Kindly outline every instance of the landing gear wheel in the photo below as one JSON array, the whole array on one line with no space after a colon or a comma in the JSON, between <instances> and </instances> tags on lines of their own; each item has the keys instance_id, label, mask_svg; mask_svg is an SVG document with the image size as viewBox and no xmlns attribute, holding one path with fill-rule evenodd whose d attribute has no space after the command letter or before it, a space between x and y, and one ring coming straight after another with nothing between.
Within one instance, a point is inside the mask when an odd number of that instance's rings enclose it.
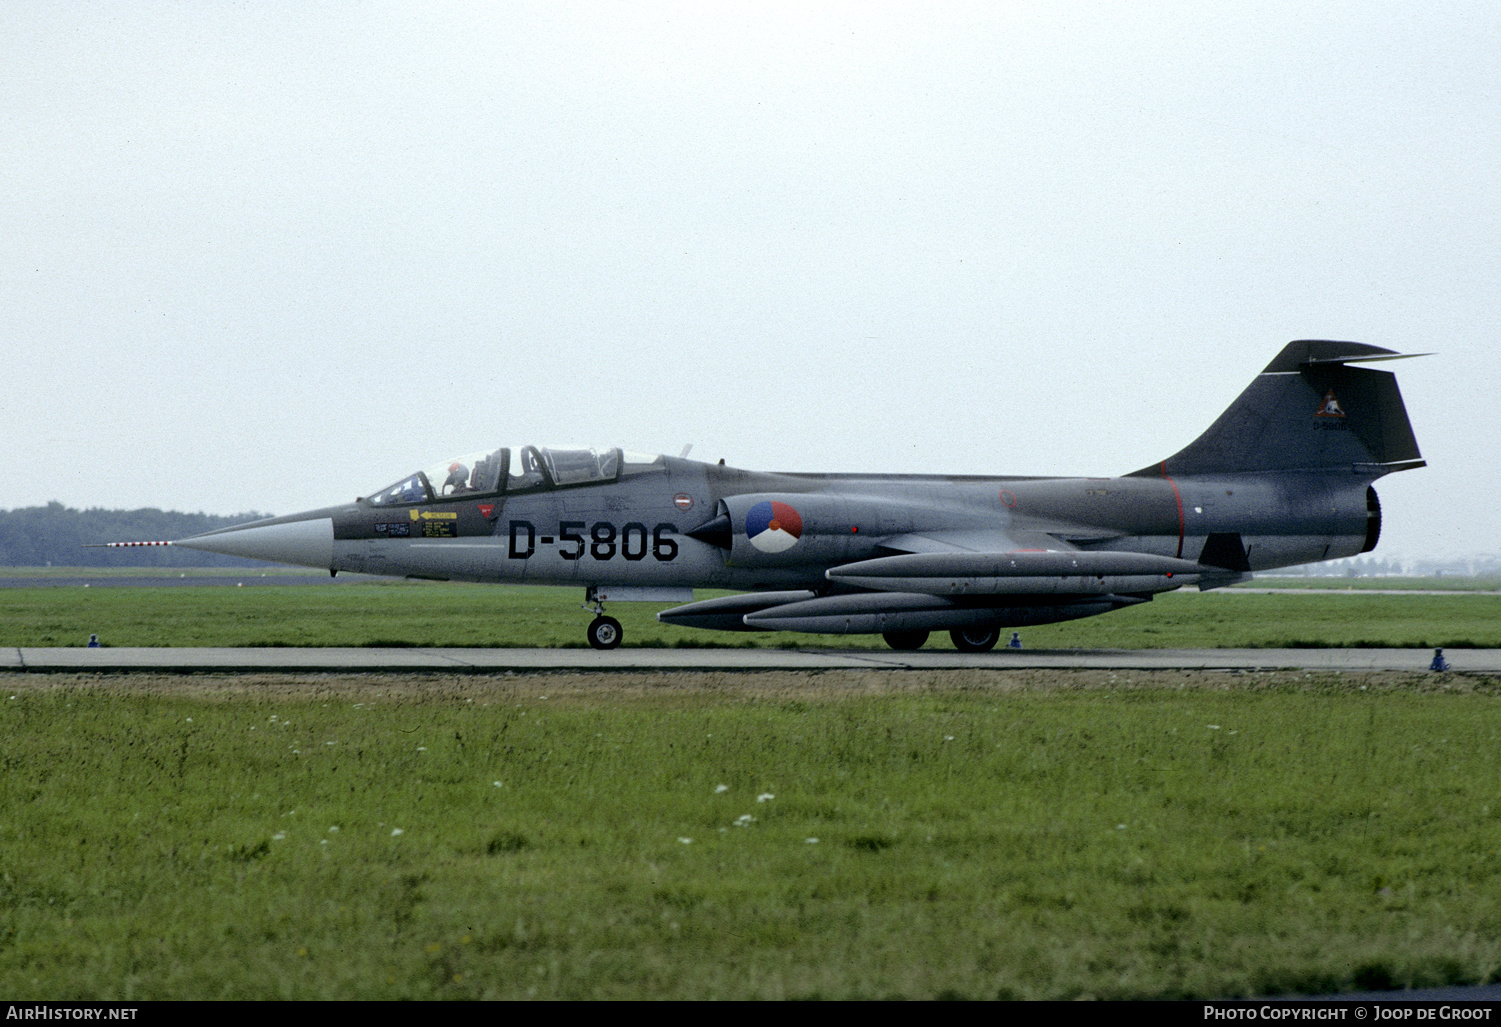
<instances>
[{"instance_id":1,"label":"landing gear wheel","mask_svg":"<svg viewBox=\"0 0 1501 1027\"><path fill-rule=\"evenodd\" d=\"M891 649L901 651L911 651L919 649L927 640L930 632L923 630L907 630L905 631L889 631L883 633L883 638Z\"/></svg>"},{"instance_id":2,"label":"landing gear wheel","mask_svg":"<svg viewBox=\"0 0 1501 1027\"><path fill-rule=\"evenodd\" d=\"M972 627L974 628L954 629L949 633L956 649L967 653L979 653L993 650L999 639L1001 631L997 628Z\"/></svg>"},{"instance_id":3,"label":"landing gear wheel","mask_svg":"<svg viewBox=\"0 0 1501 1027\"><path fill-rule=\"evenodd\" d=\"M623 639L623 632L620 624L616 619L606 616L598 616L590 624L587 630L587 638L591 647L598 650L607 650L619 647Z\"/></svg>"}]
</instances>

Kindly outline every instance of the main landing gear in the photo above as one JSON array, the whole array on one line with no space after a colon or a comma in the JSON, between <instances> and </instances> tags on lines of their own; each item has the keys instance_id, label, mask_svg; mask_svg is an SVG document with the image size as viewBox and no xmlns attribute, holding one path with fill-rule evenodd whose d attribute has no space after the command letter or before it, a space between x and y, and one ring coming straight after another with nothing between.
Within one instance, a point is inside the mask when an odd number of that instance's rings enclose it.
<instances>
[{"instance_id":1,"label":"main landing gear","mask_svg":"<svg viewBox=\"0 0 1501 1027\"><path fill-rule=\"evenodd\" d=\"M897 630L883 632L883 638L890 648L899 651L912 651L922 648L929 636L929 632L924 630Z\"/></svg>"},{"instance_id":2,"label":"main landing gear","mask_svg":"<svg viewBox=\"0 0 1501 1027\"><path fill-rule=\"evenodd\" d=\"M971 627L951 630L950 635L955 648L961 652L972 653L988 652L996 646L1000 636L1000 628Z\"/></svg>"},{"instance_id":3,"label":"main landing gear","mask_svg":"<svg viewBox=\"0 0 1501 1027\"><path fill-rule=\"evenodd\" d=\"M604 606L597 596L595 587L591 586L586 590L586 603L582 608L594 613L595 617L588 626L586 636L590 646L597 650L609 650L619 647L623 639L623 630L618 620L605 615Z\"/></svg>"},{"instance_id":4,"label":"main landing gear","mask_svg":"<svg viewBox=\"0 0 1501 1027\"><path fill-rule=\"evenodd\" d=\"M950 636L955 647L959 652L978 653L990 651L997 645L1000 635L999 628L972 627L950 631ZM884 632L882 636L890 648L900 651L912 651L921 648L929 638L929 632L921 630L896 630ZM1012 643L1012 648L1021 648L1018 638Z\"/></svg>"}]
</instances>

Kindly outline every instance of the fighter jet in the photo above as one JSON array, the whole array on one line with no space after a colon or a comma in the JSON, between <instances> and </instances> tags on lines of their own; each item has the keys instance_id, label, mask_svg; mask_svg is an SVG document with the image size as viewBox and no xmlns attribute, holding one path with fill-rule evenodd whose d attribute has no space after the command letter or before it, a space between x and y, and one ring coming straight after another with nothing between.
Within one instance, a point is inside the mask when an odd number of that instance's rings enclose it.
<instances>
[{"instance_id":1,"label":"fighter jet","mask_svg":"<svg viewBox=\"0 0 1501 1027\"><path fill-rule=\"evenodd\" d=\"M592 618L586 638L598 650L622 644L622 626L605 612L606 601L682 602L658 614L661 622L706 629L882 635L895 650L917 649L936 631L947 631L958 650L981 653L994 647L1002 630L1093 616L1147 602L1155 595L1187 586L1210 589L1250 578L1251 572L1371 552L1381 533L1381 507L1371 482L1388 473L1424 466L1393 374L1352 364L1400 358L1394 351L1352 342L1303 340L1289 343L1203 435L1167 459L1116 478L765 473L611 447L509 445L440 462L347 504L253 522L171 542L186 548L330 570L440 580L583 586ZM693 602L693 588L732 590L740 594Z\"/></svg>"}]
</instances>

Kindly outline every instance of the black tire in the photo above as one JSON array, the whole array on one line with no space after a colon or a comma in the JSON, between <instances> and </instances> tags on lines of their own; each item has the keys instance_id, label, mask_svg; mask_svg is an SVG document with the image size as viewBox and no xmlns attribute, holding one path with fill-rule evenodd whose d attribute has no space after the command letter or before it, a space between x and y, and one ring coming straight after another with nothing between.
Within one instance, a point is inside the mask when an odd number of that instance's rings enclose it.
<instances>
[{"instance_id":1,"label":"black tire","mask_svg":"<svg viewBox=\"0 0 1501 1027\"><path fill-rule=\"evenodd\" d=\"M908 630L904 631L889 631L883 633L883 638L891 649L901 651L911 651L919 649L924 645L929 636L929 632L925 630Z\"/></svg>"},{"instance_id":2,"label":"black tire","mask_svg":"<svg viewBox=\"0 0 1501 1027\"><path fill-rule=\"evenodd\" d=\"M1000 636L1000 628L994 628L971 627L972 628L955 629L949 632L955 648L961 652L974 653L988 652L996 646Z\"/></svg>"},{"instance_id":3,"label":"black tire","mask_svg":"<svg viewBox=\"0 0 1501 1027\"><path fill-rule=\"evenodd\" d=\"M598 650L609 650L619 647L623 639L623 632L620 624L616 619L606 616L598 616L590 624L587 630L587 638L591 647Z\"/></svg>"}]
</instances>

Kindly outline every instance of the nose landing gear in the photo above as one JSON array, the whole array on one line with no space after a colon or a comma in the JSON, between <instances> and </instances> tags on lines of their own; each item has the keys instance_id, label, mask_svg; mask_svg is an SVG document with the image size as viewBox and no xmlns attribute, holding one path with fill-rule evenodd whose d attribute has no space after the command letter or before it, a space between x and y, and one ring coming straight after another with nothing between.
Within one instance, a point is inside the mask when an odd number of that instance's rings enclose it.
<instances>
[{"instance_id":1,"label":"nose landing gear","mask_svg":"<svg viewBox=\"0 0 1501 1027\"><path fill-rule=\"evenodd\" d=\"M623 639L623 630L618 620L605 615L604 606L597 596L596 587L590 586L586 592L586 603L582 608L594 613L595 617L588 626L586 634L589 645L596 650L609 650L619 647Z\"/></svg>"},{"instance_id":2,"label":"nose landing gear","mask_svg":"<svg viewBox=\"0 0 1501 1027\"><path fill-rule=\"evenodd\" d=\"M614 618L602 615L595 618L587 628L587 637L591 647L598 650L607 650L616 648L620 645L623 638L623 633L620 623Z\"/></svg>"}]
</instances>

